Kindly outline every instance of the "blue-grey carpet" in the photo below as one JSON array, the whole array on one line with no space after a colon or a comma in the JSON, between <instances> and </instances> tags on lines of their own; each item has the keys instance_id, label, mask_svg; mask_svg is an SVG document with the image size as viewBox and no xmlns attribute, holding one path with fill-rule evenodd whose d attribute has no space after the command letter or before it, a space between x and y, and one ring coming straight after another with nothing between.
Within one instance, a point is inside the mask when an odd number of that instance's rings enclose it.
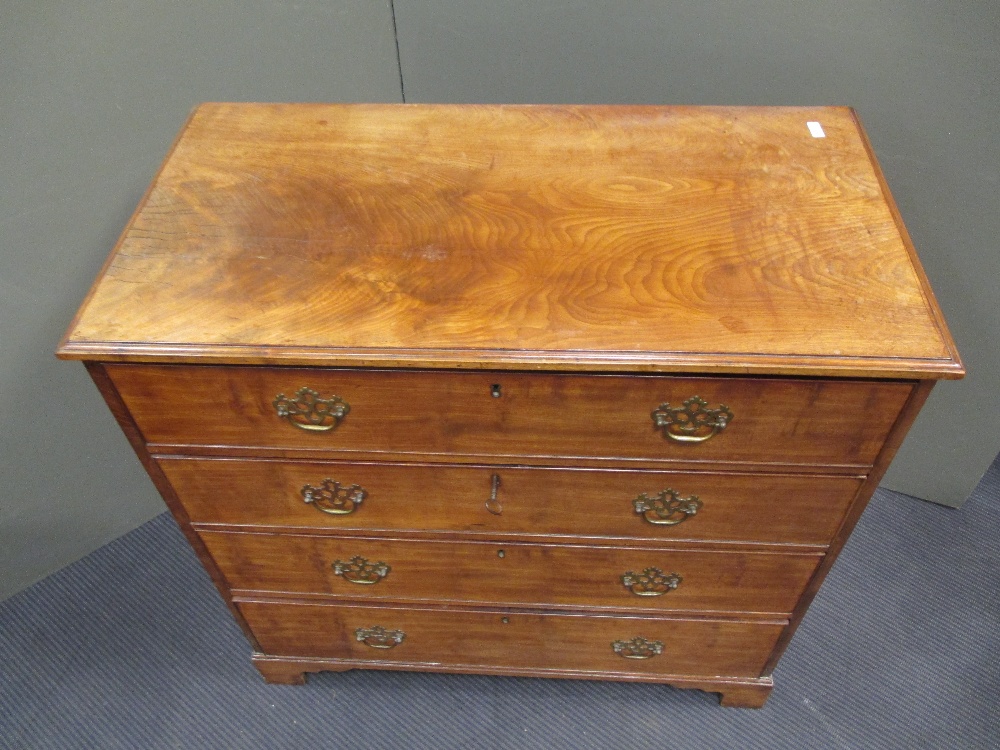
<instances>
[{"instance_id":1,"label":"blue-grey carpet","mask_svg":"<svg viewBox=\"0 0 1000 750\"><path fill-rule=\"evenodd\" d=\"M712 695L654 685L361 671L313 675L305 687L267 686L249 662L249 647L172 520L166 514L0 604L0 747L5 748L389 748L703 748L748 749L1000 748L1000 602L997 579L1000 568L1000 467L995 466L961 512L879 491L776 672L776 688L764 710L721 709Z\"/></svg>"}]
</instances>

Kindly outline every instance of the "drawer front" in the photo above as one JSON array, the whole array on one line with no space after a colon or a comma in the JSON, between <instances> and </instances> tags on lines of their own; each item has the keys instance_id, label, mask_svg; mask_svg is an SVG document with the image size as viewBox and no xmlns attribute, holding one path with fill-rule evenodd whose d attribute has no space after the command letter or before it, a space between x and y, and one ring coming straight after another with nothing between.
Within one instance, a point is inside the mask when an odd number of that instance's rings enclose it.
<instances>
[{"instance_id":1,"label":"drawer front","mask_svg":"<svg viewBox=\"0 0 1000 750\"><path fill-rule=\"evenodd\" d=\"M202 531L202 537L232 588L248 591L322 595L351 598L532 605L649 610L682 610L784 615L791 612L820 559L819 555L661 550L522 544L412 541L230 533Z\"/></svg>"},{"instance_id":2,"label":"drawer front","mask_svg":"<svg viewBox=\"0 0 1000 750\"><path fill-rule=\"evenodd\" d=\"M415 531L477 533L500 539L507 535L575 536L659 540L710 540L827 545L862 481L858 478L608 470L205 459L166 457L158 460L194 523L292 527L357 532ZM325 490L327 478L339 483L341 496L357 484L366 497L348 513L329 514L330 505L318 500L305 502L303 487ZM651 510L636 512L636 501L644 495ZM664 492L672 488L678 499ZM353 507L346 501L340 511Z\"/></svg>"},{"instance_id":3,"label":"drawer front","mask_svg":"<svg viewBox=\"0 0 1000 750\"><path fill-rule=\"evenodd\" d=\"M724 461L870 466L912 387L908 384L884 382L634 376L593 376L492 373L375 371L123 365L110 365L106 368L148 441L154 444L302 449L330 452L378 452L480 456L570 457L678 461ZM323 403L294 400L302 387L312 389ZM685 419L703 425L688 434L683 433ZM706 402L704 409L684 402L696 395Z\"/></svg>"},{"instance_id":4,"label":"drawer front","mask_svg":"<svg viewBox=\"0 0 1000 750\"><path fill-rule=\"evenodd\" d=\"M559 669L579 672L758 677L784 625L779 624L700 620L434 610L416 608L339 606L318 604L243 602L237 603L265 652L272 655L406 663L410 664L529 669ZM620 643L617 653L612 644Z\"/></svg>"}]
</instances>

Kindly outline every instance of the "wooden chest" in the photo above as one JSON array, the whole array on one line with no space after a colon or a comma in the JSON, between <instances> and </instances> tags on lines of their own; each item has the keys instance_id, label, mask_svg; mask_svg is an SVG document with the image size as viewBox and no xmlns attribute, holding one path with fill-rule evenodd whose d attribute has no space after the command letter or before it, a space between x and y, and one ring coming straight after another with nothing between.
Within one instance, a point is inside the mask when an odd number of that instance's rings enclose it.
<instances>
[{"instance_id":1,"label":"wooden chest","mask_svg":"<svg viewBox=\"0 0 1000 750\"><path fill-rule=\"evenodd\" d=\"M254 662L269 682L302 682L307 671L367 668L652 681L719 692L724 705L763 706L776 663L936 379L962 377L962 365L858 121L851 109L653 107L207 104L194 111L59 348L60 357L83 360L145 466L251 642Z\"/></svg>"}]
</instances>

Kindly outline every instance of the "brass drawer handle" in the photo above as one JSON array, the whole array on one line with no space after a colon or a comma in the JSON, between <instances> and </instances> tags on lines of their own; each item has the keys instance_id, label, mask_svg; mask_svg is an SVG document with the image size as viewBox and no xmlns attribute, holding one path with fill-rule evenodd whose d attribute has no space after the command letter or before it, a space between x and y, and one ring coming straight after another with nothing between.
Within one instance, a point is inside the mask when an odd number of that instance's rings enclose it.
<instances>
[{"instance_id":1,"label":"brass drawer handle","mask_svg":"<svg viewBox=\"0 0 1000 750\"><path fill-rule=\"evenodd\" d=\"M655 525L676 525L681 523L697 513L703 506L702 502L696 495L684 498L675 490L668 488L651 498L645 493L640 494L633 502L634 511L641 515L648 522Z\"/></svg>"},{"instance_id":2,"label":"brass drawer handle","mask_svg":"<svg viewBox=\"0 0 1000 750\"><path fill-rule=\"evenodd\" d=\"M503 510L502 504L498 499L498 492L501 482L499 475L494 473L491 480L491 491L490 498L486 501L485 506L488 511L495 515L501 515Z\"/></svg>"},{"instance_id":3,"label":"brass drawer handle","mask_svg":"<svg viewBox=\"0 0 1000 750\"><path fill-rule=\"evenodd\" d=\"M355 631L356 640L372 648L385 649L393 648L402 643L405 638L405 632L398 630L387 630L381 626L374 626L369 628L357 628Z\"/></svg>"},{"instance_id":4,"label":"brass drawer handle","mask_svg":"<svg viewBox=\"0 0 1000 750\"><path fill-rule=\"evenodd\" d=\"M716 409L708 409L708 403L696 395L684 401L682 406L673 407L668 403L662 403L651 415L656 428L661 429L667 438L680 442L703 442L725 429L735 416L726 405L722 404Z\"/></svg>"},{"instance_id":5,"label":"brass drawer handle","mask_svg":"<svg viewBox=\"0 0 1000 750\"><path fill-rule=\"evenodd\" d=\"M391 566L383 562L370 562L362 556L354 556L348 561L337 560L332 565L335 574L342 577L351 583L362 585L373 585L385 578L391 570Z\"/></svg>"},{"instance_id":6,"label":"brass drawer handle","mask_svg":"<svg viewBox=\"0 0 1000 750\"><path fill-rule=\"evenodd\" d=\"M296 393L294 398L289 398L283 393L278 394L273 403L279 417L283 418L293 425L303 430L321 432L330 431L337 427L350 410L350 406L336 394L328 399L321 399L319 393L307 387L302 387Z\"/></svg>"},{"instance_id":7,"label":"brass drawer handle","mask_svg":"<svg viewBox=\"0 0 1000 750\"><path fill-rule=\"evenodd\" d=\"M621 579L624 586L637 596L661 596L675 590L683 580L681 576L676 573L666 574L657 567L648 567L642 573L626 572Z\"/></svg>"},{"instance_id":8,"label":"brass drawer handle","mask_svg":"<svg viewBox=\"0 0 1000 750\"><path fill-rule=\"evenodd\" d=\"M661 654L664 648L664 644L659 641L651 641L639 636L627 641L614 641L611 645L615 653L624 658L633 659L648 659Z\"/></svg>"},{"instance_id":9,"label":"brass drawer handle","mask_svg":"<svg viewBox=\"0 0 1000 750\"><path fill-rule=\"evenodd\" d=\"M356 484L344 488L338 481L326 478L318 488L308 484L302 487L301 494L305 503L310 504L318 510L333 515L345 515L354 512L367 496L366 491Z\"/></svg>"}]
</instances>

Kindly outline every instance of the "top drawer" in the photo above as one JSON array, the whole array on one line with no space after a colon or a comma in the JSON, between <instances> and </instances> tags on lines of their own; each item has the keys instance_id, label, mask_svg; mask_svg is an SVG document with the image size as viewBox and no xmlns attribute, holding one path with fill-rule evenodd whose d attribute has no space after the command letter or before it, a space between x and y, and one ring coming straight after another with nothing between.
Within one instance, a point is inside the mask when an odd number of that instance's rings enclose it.
<instances>
[{"instance_id":1,"label":"top drawer","mask_svg":"<svg viewBox=\"0 0 1000 750\"><path fill-rule=\"evenodd\" d=\"M792 379L577 375L436 371L350 370L246 367L121 365L108 364L107 370L149 444L192 447L218 446L308 450L334 454L353 453L440 454L447 456L636 459L659 461L762 462L870 466L913 386L900 382L796 380ZM321 399L311 412L308 394ZM702 426L687 430L693 417ZM708 405L691 402L697 396ZM300 391L307 399L295 401Z\"/></svg>"}]
</instances>

